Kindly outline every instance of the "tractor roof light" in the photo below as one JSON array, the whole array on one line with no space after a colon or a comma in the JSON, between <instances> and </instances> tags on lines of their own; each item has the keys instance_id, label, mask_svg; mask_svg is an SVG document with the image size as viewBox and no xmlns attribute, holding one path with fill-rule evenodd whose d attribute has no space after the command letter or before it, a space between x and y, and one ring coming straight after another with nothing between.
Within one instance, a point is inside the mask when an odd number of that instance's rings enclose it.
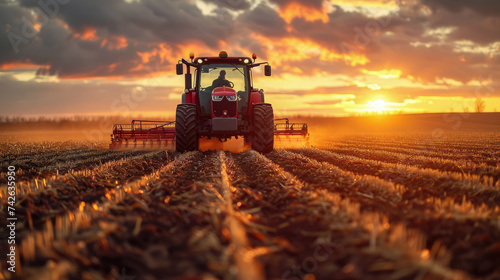
<instances>
[{"instance_id":1,"label":"tractor roof light","mask_svg":"<svg viewBox=\"0 0 500 280\"><path fill-rule=\"evenodd\" d=\"M196 61L200 64L204 63L203 62L203 60L201 58Z\"/></svg>"},{"instance_id":2,"label":"tractor roof light","mask_svg":"<svg viewBox=\"0 0 500 280\"><path fill-rule=\"evenodd\" d=\"M195 56L194 52L191 52L189 57L190 57L191 61L192 63Z\"/></svg>"},{"instance_id":3,"label":"tractor roof light","mask_svg":"<svg viewBox=\"0 0 500 280\"><path fill-rule=\"evenodd\" d=\"M242 61L246 64L248 64L250 62L249 59L244 59L244 61Z\"/></svg>"},{"instance_id":4,"label":"tractor roof light","mask_svg":"<svg viewBox=\"0 0 500 280\"><path fill-rule=\"evenodd\" d=\"M219 57L222 58L227 58L228 56L228 55L226 51L222 51L219 53Z\"/></svg>"},{"instance_id":5,"label":"tractor roof light","mask_svg":"<svg viewBox=\"0 0 500 280\"><path fill-rule=\"evenodd\" d=\"M257 55L258 54L254 53L252 54L252 58L254 61L254 63L257 58Z\"/></svg>"}]
</instances>

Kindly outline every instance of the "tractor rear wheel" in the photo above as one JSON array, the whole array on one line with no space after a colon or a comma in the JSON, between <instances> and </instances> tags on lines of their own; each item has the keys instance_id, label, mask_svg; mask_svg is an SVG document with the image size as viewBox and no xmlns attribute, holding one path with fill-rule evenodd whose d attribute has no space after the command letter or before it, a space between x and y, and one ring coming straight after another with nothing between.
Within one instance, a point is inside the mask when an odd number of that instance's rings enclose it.
<instances>
[{"instance_id":1,"label":"tractor rear wheel","mask_svg":"<svg viewBox=\"0 0 500 280\"><path fill-rule=\"evenodd\" d=\"M197 150L199 145L199 141L197 129L197 125L196 106L193 104L177 104L176 115L175 132L176 150L179 152L192 151Z\"/></svg>"},{"instance_id":2,"label":"tractor rear wheel","mask_svg":"<svg viewBox=\"0 0 500 280\"><path fill-rule=\"evenodd\" d=\"M254 115L253 124L253 134L251 138L250 137L252 148L253 150L263 153L267 153L273 151L274 139L274 117L272 105L264 103L254 105L253 111Z\"/></svg>"}]
</instances>

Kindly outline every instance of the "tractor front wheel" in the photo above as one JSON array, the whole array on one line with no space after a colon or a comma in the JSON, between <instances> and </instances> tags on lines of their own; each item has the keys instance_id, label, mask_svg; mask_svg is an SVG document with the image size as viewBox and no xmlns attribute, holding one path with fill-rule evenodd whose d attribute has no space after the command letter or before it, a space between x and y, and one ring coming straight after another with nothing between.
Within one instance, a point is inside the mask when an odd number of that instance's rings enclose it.
<instances>
[{"instance_id":1,"label":"tractor front wheel","mask_svg":"<svg viewBox=\"0 0 500 280\"><path fill-rule=\"evenodd\" d=\"M199 145L199 141L197 129L197 123L196 106L193 104L177 104L176 114L175 133L176 150L179 152L192 151L197 150Z\"/></svg>"},{"instance_id":2,"label":"tractor front wheel","mask_svg":"<svg viewBox=\"0 0 500 280\"><path fill-rule=\"evenodd\" d=\"M258 152L263 153L268 153L273 151L274 139L274 116L272 107L270 104L262 103L255 105L253 111L254 115L253 124L253 134L251 138L252 149Z\"/></svg>"}]
</instances>

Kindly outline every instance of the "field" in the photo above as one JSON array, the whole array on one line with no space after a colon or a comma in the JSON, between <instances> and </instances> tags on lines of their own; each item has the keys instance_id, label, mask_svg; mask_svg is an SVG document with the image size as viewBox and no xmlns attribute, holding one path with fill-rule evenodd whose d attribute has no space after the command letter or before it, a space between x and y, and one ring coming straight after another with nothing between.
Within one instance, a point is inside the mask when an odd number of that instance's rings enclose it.
<instances>
[{"instance_id":1,"label":"field","mask_svg":"<svg viewBox=\"0 0 500 280\"><path fill-rule=\"evenodd\" d=\"M11 274L2 260L2 277L18 279L361 279L500 279L500 127L497 122L464 123L461 130L442 130L422 129L415 133L402 123L400 130L387 126L387 131L356 134L349 131L339 134L317 129L312 131L312 147L283 147L264 155L248 150L239 153L212 150L183 153L161 150L109 151L100 142L76 141L29 142L8 140L0 145L2 220L7 220L7 167L15 165L17 186L15 204L17 257L16 274ZM433 128L451 124L429 120L434 124L421 124ZM1 243L2 258L8 253L6 241ZM10 234L7 227L2 227L0 233L4 238Z\"/></svg>"}]
</instances>

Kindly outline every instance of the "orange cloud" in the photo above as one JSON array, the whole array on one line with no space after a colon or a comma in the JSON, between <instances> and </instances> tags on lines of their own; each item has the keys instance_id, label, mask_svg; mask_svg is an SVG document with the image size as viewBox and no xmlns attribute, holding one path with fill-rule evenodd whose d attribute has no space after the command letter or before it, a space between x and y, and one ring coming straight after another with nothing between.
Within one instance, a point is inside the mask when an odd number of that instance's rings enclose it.
<instances>
[{"instance_id":1,"label":"orange cloud","mask_svg":"<svg viewBox=\"0 0 500 280\"><path fill-rule=\"evenodd\" d=\"M309 22L320 20L326 24L329 20L329 18L326 9L323 7L321 11L318 10L313 7L305 6L300 3L296 2L290 2L283 7L277 10L279 14L289 25L294 18L302 18Z\"/></svg>"},{"instance_id":2,"label":"orange cloud","mask_svg":"<svg viewBox=\"0 0 500 280\"><path fill-rule=\"evenodd\" d=\"M150 51L146 52L137 52L137 54L141 59L143 63L147 63L151 61L152 58L159 58L162 64L166 61L172 61L173 57L173 53L172 49L169 45L165 43L160 43L162 44L157 45L157 47Z\"/></svg>"},{"instance_id":3,"label":"orange cloud","mask_svg":"<svg viewBox=\"0 0 500 280\"><path fill-rule=\"evenodd\" d=\"M144 71L145 69L144 65L142 64L138 64L133 68L128 71L134 72L137 71Z\"/></svg>"},{"instance_id":4,"label":"orange cloud","mask_svg":"<svg viewBox=\"0 0 500 280\"><path fill-rule=\"evenodd\" d=\"M195 41L188 41L179 46L180 45L171 45L164 43L159 44L154 46L154 47L151 51L143 52L137 52L137 54L141 59L142 63L149 63L154 59L158 59L162 63L170 63L175 64L180 58L188 59L191 52L195 52L194 53L196 57L201 56L217 56L220 50L225 49L231 55L231 49L226 49L223 47L226 43L219 41L220 46L216 49L210 48L201 42Z\"/></svg>"},{"instance_id":5,"label":"orange cloud","mask_svg":"<svg viewBox=\"0 0 500 280\"><path fill-rule=\"evenodd\" d=\"M29 62L14 62L10 63L5 63L0 66L0 70L19 69L23 68L25 69L27 68L32 69L36 69L40 68L40 66Z\"/></svg>"},{"instance_id":6,"label":"orange cloud","mask_svg":"<svg viewBox=\"0 0 500 280\"><path fill-rule=\"evenodd\" d=\"M95 28L88 27L84 28L84 29L82 33L77 33L73 34L74 39L75 38L78 38L82 40L91 41L95 41L99 40L99 37L96 35L97 31Z\"/></svg>"},{"instance_id":7,"label":"orange cloud","mask_svg":"<svg viewBox=\"0 0 500 280\"><path fill-rule=\"evenodd\" d=\"M108 39L103 39L101 43L101 47L107 46L108 49L113 50L117 50L125 48L128 46L128 43L126 38L122 36L115 36Z\"/></svg>"},{"instance_id":8,"label":"orange cloud","mask_svg":"<svg viewBox=\"0 0 500 280\"><path fill-rule=\"evenodd\" d=\"M274 65L285 67L284 63L287 62L302 61L312 59L317 59L330 62L343 61L347 64L352 66L359 65L363 65L369 62L365 55L361 53L340 53L334 50L329 49L313 41L290 37L278 39L271 39L257 34L253 34L252 37L260 41L262 46L268 46L268 61Z\"/></svg>"},{"instance_id":9,"label":"orange cloud","mask_svg":"<svg viewBox=\"0 0 500 280\"><path fill-rule=\"evenodd\" d=\"M128 46L128 40L123 36L114 36L107 38L102 38L97 35L97 29L88 27L83 29L83 33L74 33L72 37L82 40L95 42L100 40L101 42L100 47L106 47L110 50L117 50L125 48Z\"/></svg>"}]
</instances>

